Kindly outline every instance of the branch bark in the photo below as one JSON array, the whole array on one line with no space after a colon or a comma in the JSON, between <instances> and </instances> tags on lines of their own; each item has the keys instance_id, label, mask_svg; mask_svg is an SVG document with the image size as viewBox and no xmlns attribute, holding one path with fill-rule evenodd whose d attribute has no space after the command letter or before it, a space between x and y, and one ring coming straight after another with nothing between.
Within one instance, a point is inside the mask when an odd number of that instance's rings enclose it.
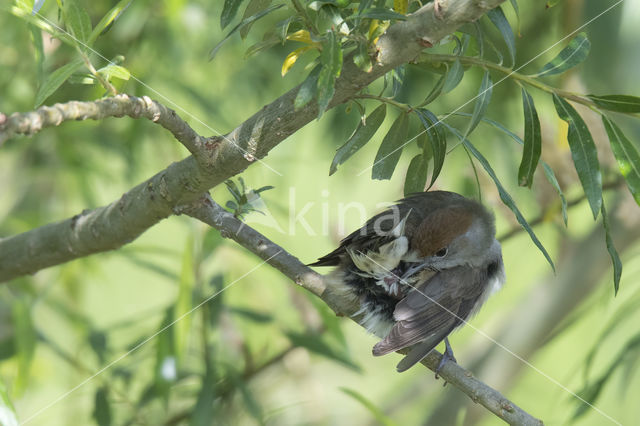
<instances>
[{"instance_id":1,"label":"branch bark","mask_svg":"<svg viewBox=\"0 0 640 426\"><path fill-rule=\"evenodd\" d=\"M115 249L132 241L152 226L173 214L175 207L196 200L206 191L244 170L258 159L264 158L270 150L315 118L318 112L315 101L296 111L293 103L300 85L266 106L226 136L205 138L189 133L187 146L194 154L174 164L127 192L119 199L106 206L84 211L74 217L7 238L0 239L0 282L36 272L44 268L96 253ZM361 71L353 62L352 56L346 57L340 78L336 82L336 93L329 106L333 107L348 101L369 84L395 67L414 60L425 46L433 45L465 23L479 19L485 12L499 5L505 0L440 0L438 18L434 13L434 2L430 2L403 21L391 26L378 42L374 68L369 72ZM30 134L42 128L43 114L47 109L39 113L22 115L11 119L0 113L0 141L20 131ZM58 110L66 110L69 103L52 107ZM77 119L94 118L90 115L76 115Z\"/></svg>"},{"instance_id":2,"label":"branch bark","mask_svg":"<svg viewBox=\"0 0 640 426\"><path fill-rule=\"evenodd\" d=\"M335 292L330 283L323 280L322 276L303 264L298 259L257 231L236 218L216 203L208 195L178 210L205 223L220 231L222 236L231 239L260 257L293 281L322 299L337 315L353 318L360 306L344 296L341 292ZM447 362L439 374L442 378L460 390L475 402L480 404L507 423L517 425L543 425L542 421L532 416L505 397L499 392L474 377L472 373L455 363ZM432 351L421 363L433 371L438 367L442 355L436 351Z\"/></svg>"}]
</instances>

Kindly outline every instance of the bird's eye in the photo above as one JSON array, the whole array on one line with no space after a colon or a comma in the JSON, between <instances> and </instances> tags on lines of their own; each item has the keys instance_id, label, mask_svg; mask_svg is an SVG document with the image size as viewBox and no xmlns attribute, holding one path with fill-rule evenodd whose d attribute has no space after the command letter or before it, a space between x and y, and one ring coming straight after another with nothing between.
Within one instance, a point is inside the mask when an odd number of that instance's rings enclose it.
<instances>
[{"instance_id":1,"label":"bird's eye","mask_svg":"<svg viewBox=\"0 0 640 426\"><path fill-rule=\"evenodd\" d=\"M447 248L446 247L441 249L435 253L435 257L439 257L441 258L446 256L447 252Z\"/></svg>"}]
</instances>

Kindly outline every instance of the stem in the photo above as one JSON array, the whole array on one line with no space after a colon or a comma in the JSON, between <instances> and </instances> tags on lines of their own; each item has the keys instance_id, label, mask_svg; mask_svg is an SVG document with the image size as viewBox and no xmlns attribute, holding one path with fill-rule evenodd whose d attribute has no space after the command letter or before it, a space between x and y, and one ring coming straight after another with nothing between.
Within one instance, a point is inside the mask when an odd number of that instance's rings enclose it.
<instances>
[{"instance_id":1,"label":"stem","mask_svg":"<svg viewBox=\"0 0 640 426\"><path fill-rule=\"evenodd\" d=\"M353 99L372 99L389 104L407 113L412 112L413 108L407 104L396 101L390 98L375 95L367 94L359 94L354 96L353 95Z\"/></svg>"}]
</instances>

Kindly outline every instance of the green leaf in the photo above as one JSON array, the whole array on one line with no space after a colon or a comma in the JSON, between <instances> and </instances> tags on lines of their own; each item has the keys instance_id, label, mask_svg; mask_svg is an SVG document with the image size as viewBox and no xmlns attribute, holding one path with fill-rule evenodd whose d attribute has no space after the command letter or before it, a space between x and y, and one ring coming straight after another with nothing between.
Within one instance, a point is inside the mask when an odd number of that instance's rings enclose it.
<instances>
[{"instance_id":1,"label":"green leaf","mask_svg":"<svg viewBox=\"0 0 640 426\"><path fill-rule=\"evenodd\" d=\"M64 3L65 6L64 11L65 23L70 31L80 42L85 43L89 40L92 31L92 27L90 18L86 11L82 8L77 0L66 0ZM78 47L85 48L81 43Z\"/></svg>"},{"instance_id":2,"label":"green leaf","mask_svg":"<svg viewBox=\"0 0 640 426\"><path fill-rule=\"evenodd\" d=\"M310 73L303 83L302 83L294 101L294 108L296 111L308 104L313 98L317 94L318 78L319 74L321 70L321 66L317 65Z\"/></svg>"},{"instance_id":3,"label":"green leaf","mask_svg":"<svg viewBox=\"0 0 640 426\"><path fill-rule=\"evenodd\" d=\"M357 128L348 140L337 151L330 167L329 175L334 174L337 170L338 166L342 164L367 143L373 136L379 128L386 116L386 104L382 103L374 111L367 116L364 124L360 121Z\"/></svg>"},{"instance_id":4,"label":"green leaf","mask_svg":"<svg viewBox=\"0 0 640 426\"><path fill-rule=\"evenodd\" d=\"M328 106L335 92L335 80L340 74L342 68L343 58L342 50L339 38L333 31L328 31L326 40L322 44L322 50L320 60L322 67L319 74L317 83L318 97L318 118L320 118Z\"/></svg>"},{"instance_id":5,"label":"green leaf","mask_svg":"<svg viewBox=\"0 0 640 426\"><path fill-rule=\"evenodd\" d=\"M586 95L599 107L611 111L627 113L640 113L640 97L638 97L627 95L605 95L601 96L597 95Z\"/></svg>"},{"instance_id":6,"label":"green leaf","mask_svg":"<svg viewBox=\"0 0 640 426\"><path fill-rule=\"evenodd\" d=\"M607 213L603 202L601 207L601 211L603 219L603 227L605 231L605 237L607 249L611 258L613 266L614 293L616 296L619 289L619 284L621 276L622 270L622 263L620 259L619 255L616 249L611 235L610 226Z\"/></svg>"},{"instance_id":7,"label":"green leaf","mask_svg":"<svg viewBox=\"0 0 640 426\"><path fill-rule=\"evenodd\" d=\"M555 58L544 66L541 71L534 75L537 77L547 75L560 74L581 63L587 58L590 50L590 42L587 37L586 33L582 32L577 35Z\"/></svg>"},{"instance_id":8,"label":"green leaf","mask_svg":"<svg viewBox=\"0 0 640 426\"><path fill-rule=\"evenodd\" d=\"M9 397L9 394L5 385L0 377L0 423L4 426L20 426L16 415L15 409Z\"/></svg>"},{"instance_id":9,"label":"green leaf","mask_svg":"<svg viewBox=\"0 0 640 426\"><path fill-rule=\"evenodd\" d=\"M446 78L443 84L442 91L445 94L451 91L458 86L464 75L464 69L461 64L459 60L456 59L451 67L446 74Z\"/></svg>"},{"instance_id":10,"label":"green leaf","mask_svg":"<svg viewBox=\"0 0 640 426\"><path fill-rule=\"evenodd\" d=\"M244 12L242 19L245 19L251 16L263 11L271 4L272 0L251 0L247 6ZM240 35L242 39L246 38L251 28L252 24L248 24L240 30Z\"/></svg>"},{"instance_id":11,"label":"green leaf","mask_svg":"<svg viewBox=\"0 0 640 426\"><path fill-rule=\"evenodd\" d=\"M123 80L129 80L130 76L130 73L128 69L122 66L110 64L96 71L105 76L106 79L109 80L113 77Z\"/></svg>"},{"instance_id":12,"label":"green leaf","mask_svg":"<svg viewBox=\"0 0 640 426\"><path fill-rule=\"evenodd\" d=\"M36 61L37 67L37 75L38 83L42 85L44 74L44 58L45 58L43 41L42 32L39 28L32 24L28 24L29 29L33 40L34 50L34 56Z\"/></svg>"},{"instance_id":13,"label":"green leaf","mask_svg":"<svg viewBox=\"0 0 640 426\"><path fill-rule=\"evenodd\" d=\"M225 0L222 11L220 19L221 29L223 29L234 19L241 4L244 0Z\"/></svg>"},{"instance_id":14,"label":"green leaf","mask_svg":"<svg viewBox=\"0 0 640 426\"><path fill-rule=\"evenodd\" d=\"M568 215L567 211L568 207L566 199L557 179L553 171L549 165L543 161L542 164L545 175L547 179L557 192L561 200L561 205L563 220L566 227L568 223Z\"/></svg>"},{"instance_id":15,"label":"green leaf","mask_svg":"<svg viewBox=\"0 0 640 426\"><path fill-rule=\"evenodd\" d=\"M441 123L446 127L456 136L458 137L463 144L469 151L480 163L491 178L498 189L499 195L504 204L513 212L517 220L529 235L531 239L542 253L555 273L555 266L550 256L518 208L513 199L503 186L487 160L471 143L468 139L464 138L462 134L456 129L445 123Z\"/></svg>"},{"instance_id":16,"label":"green leaf","mask_svg":"<svg viewBox=\"0 0 640 426\"><path fill-rule=\"evenodd\" d=\"M640 205L640 154L636 148L627 138L619 127L612 121L603 115L602 118L607 135L609 139L612 151L617 161L620 172L624 177L630 191L634 198L636 203Z\"/></svg>"},{"instance_id":17,"label":"green leaf","mask_svg":"<svg viewBox=\"0 0 640 426\"><path fill-rule=\"evenodd\" d=\"M233 314L243 317L253 322L262 324L272 322L274 317L268 313L260 312L246 308L240 307L228 307L227 309Z\"/></svg>"},{"instance_id":18,"label":"green leaf","mask_svg":"<svg viewBox=\"0 0 640 426\"><path fill-rule=\"evenodd\" d=\"M17 374L14 383L14 389L16 393L20 394L24 389L27 383L36 345L36 338L37 334L32 321L30 306L28 302L21 297L12 303L12 319L14 326L14 334L17 356Z\"/></svg>"},{"instance_id":19,"label":"green leaf","mask_svg":"<svg viewBox=\"0 0 640 426\"><path fill-rule=\"evenodd\" d=\"M602 181L596 147L588 128L585 123L575 109L566 101L554 93L553 98L556 109L559 117L568 123L569 127L567 137L571 151L574 165L590 205L595 220L600 210L602 201Z\"/></svg>"},{"instance_id":20,"label":"green leaf","mask_svg":"<svg viewBox=\"0 0 640 426\"><path fill-rule=\"evenodd\" d=\"M406 143L408 131L408 114L402 112L393 123L389 131L383 140L378 150L372 169L372 179L387 180L391 178L401 155L403 146Z\"/></svg>"},{"instance_id":21,"label":"green leaf","mask_svg":"<svg viewBox=\"0 0 640 426\"><path fill-rule=\"evenodd\" d=\"M422 103L417 106L421 108L429 104L439 97L443 90L445 81L446 81L447 73L441 76L425 99Z\"/></svg>"},{"instance_id":22,"label":"green leaf","mask_svg":"<svg viewBox=\"0 0 640 426\"><path fill-rule=\"evenodd\" d=\"M293 345L305 348L311 352L338 362L347 367L357 372L361 371L361 368L356 364L353 361L346 352L344 353L338 351L327 344L321 337L322 336L306 333L285 332L286 335Z\"/></svg>"},{"instance_id":23,"label":"green leaf","mask_svg":"<svg viewBox=\"0 0 640 426\"><path fill-rule=\"evenodd\" d=\"M79 58L59 68L47 76L42 84L39 88L35 98L34 107L38 107L62 85L69 77L83 65L83 59Z\"/></svg>"},{"instance_id":24,"label":"green leaf","mask_svg":"<svg viewBox=\"0 0 640 426\"><path fill-rule=\"evenodd\" d=\"M540 123L533 99L526 90L522 87L522 94L524 117L524 143L523 154L518 174L518 182L520 186L526 186L530 188L533 182L533 177L540 158L542 143Z\"/></svg>"},{"instance_id":25,"label":"green leaf","mask_svg":"<svg viewBox=\"0 0 640 426\"><path fill-rule=\"evenodd\" d=\"M411 161L408 168L405 180L404 189L404 195L406 196L413 193L423 192L426 185L427 175L427 164L423 155L418 153Z\"/></svg>"},{"instance_id":26,"label":"green leaf","mask_svg":"<svg viewBox=\"0 0 640 426\"><path fill-rule=\"evenodd\" d=\"M515 37L512 29L508 21L505 16L503 11L501 7L497 7L488 11L487 15L491 21L496 27L500 32L505 42L510 55L511 61L511 67L515 66L515 56L516 52L515 41Z\"/></svg>"},{"instance_id":27,"label":"green leaf","mask_svg":"<svg viewBox=\"0 0 640 426\"><path fill-rule=\"evenodd\" d=\"M387 20L391 20L404 21L408 18L406 16L385 8L370 8L362 11L359 15L352 15L347 19L353 19L357 18L361 19L366 18L370 19Z\"/></svg>"},{"instance_id":28,"label":"green leaf","mask_svg":"<svg viewBox=\"0 0 640 426\"><path fill-rule=\"evenodd\" d=\"M108 398L108 388L104 386L97 390L95 395L94 402L94 409L92 415L98 425L99 426L109 426L112 424L112 420L111 407Z\"/></svg>"},{"instance_id":29,"label":"green leaf","mask_svg":"<svg viewBox=\"0 0 640 426\"><path fill-rule=\"evenodd\" d=\"M206 361L206 373L202 378L201 384L195 406L191 413L189 426L210 426L215 416L215 411L214 400L216 396L216 391L215 387L217 382L213 368L211 366L209 361Z\"/></svg>"},{"instance_id":30,"label":"green leaf","mask_svg":"<svg viewBox=\"0 0 640 426\"><path fill-rule=\"evenodd\" d=\"M92 45L94 43L98 36L105 33L129 6L133 0L120 0L114 7L107 12L94 28L87 42L88 45Z\"/></svg>"},{"instance_id":31,"label":"green leaf","mask_svg":"<svg viewBox=\"0 0 640 426\"><path fill-rule=\"evenodd\" d=\"M439 175L442 169L445 160L447 143L445 134L441 123L435 114L428 110L424 109L416 109L415 111L422 123L428 136L429 136L431 152L433 157L433 170L429 188L431 187Z\"/></svg>"},{"instance_id":32,"label":"green leaf","mask_svg":"<svg viewBox=\"0 0 640 426\"><path fill-rule=\"evenodd\" d=\"M471 120L466 131L466 136L470 135L485 114L491 98L493 85L488 69L484 74L476 100Z\"/></svg>"},{"instance_id":33,"label":"green leaf","mask_svg":"<svg viewBox=\"0 0 640 426\"><path fill-rule=\"evenodd\" d=\"M217 44L212 49L209 54L209 61L213 60L220 49L223 45L235 32L244 27L254 22L272 12L284 6L284 4L277 4L279 5L274 5L252 16L242 20L241 22L231 29L227 35Z\"/></svg>"},{"instance_id":34,"label":"green leaf","mask_svg":"<svg viewBox=\"0 0 640 426\"><path fill-rule=\"evenodd\" d=\"M192 294L195 283L194 263L195 261L193 254L193 241L192 237L187 237L183 252L182 265L177 298L175 306L175 314L176 318L180 318L192 309L193 305L193 299ZM187 315L174 325L176 346L176 356L180 361L186 349L191 326L191 316Z\"/></svg>"},{"instance_id":35,"label":"green leaf","mask_svg":"<svg viewBox=\"0 0 640 426\"><path fill-rule=\"evenodd\" d=\"M354 390L343 387L340 387L340 390L357 401L372 414L375 420L376 420L375 424L386 426L394 426L395 422L387 416L372 402L356 391Z\"/></svg>"}]
</instances>

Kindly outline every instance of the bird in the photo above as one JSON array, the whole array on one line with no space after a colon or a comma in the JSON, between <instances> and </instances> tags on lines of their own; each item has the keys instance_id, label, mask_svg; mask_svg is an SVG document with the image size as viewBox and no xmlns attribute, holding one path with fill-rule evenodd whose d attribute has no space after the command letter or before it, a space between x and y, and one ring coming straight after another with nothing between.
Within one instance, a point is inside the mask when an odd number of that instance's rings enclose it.
<instances>
[{"instance_id":1,"label":"bird","mask_svg":"<svg viewBox=\"0 0 640 426\"><path fill-rule=\"evenodd\" d=\"M407 348L408 352L397 366L397 372L405 371L420 361L444 339L446 349L436 370L436 377L447 361L456 361L447 337L453 331L467 322L491 295L501 288L506 279L500 243L495 238L495 220L493 214L477 201L449 191L427 191L409 195L370 219L361 227L344 238L336 249L314 262L310 266L336 266L326 277L327 282L338 295L351 298L361 307L352 317L371 333L382 339L372 348L373 356L379 356Z\"/></svg>"}]
</instances>

